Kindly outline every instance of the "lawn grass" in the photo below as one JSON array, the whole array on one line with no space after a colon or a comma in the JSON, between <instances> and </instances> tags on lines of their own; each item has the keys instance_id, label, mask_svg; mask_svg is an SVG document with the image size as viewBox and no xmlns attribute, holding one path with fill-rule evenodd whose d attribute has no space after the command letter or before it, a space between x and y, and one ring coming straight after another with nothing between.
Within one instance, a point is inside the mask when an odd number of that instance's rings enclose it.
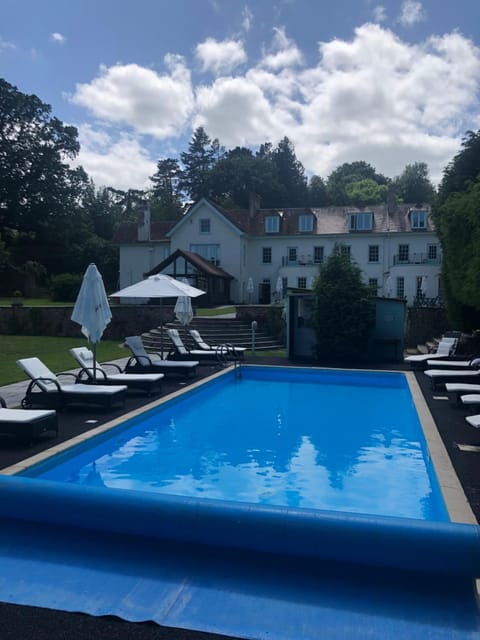
<instances>
[{"instance_id":1,"label":"lawn grass","mask_svg":"<svg viewBox=\"0 0 480 640\"><path fill-rule=\"evenodd\" d=\"M0 386L28 379L16 363L17 359L36 356L41 359L53 372L57 372L77 368L78 366L68 350L73 347L84 346L89 347L89 342L81 337L75 338L57 337L0 335L0 352L2 356L0 360ZM120 341L102 340L97 346L97 361L106 361L129 357L130 350L120 347Z\"/></svg>"}]
</instances>

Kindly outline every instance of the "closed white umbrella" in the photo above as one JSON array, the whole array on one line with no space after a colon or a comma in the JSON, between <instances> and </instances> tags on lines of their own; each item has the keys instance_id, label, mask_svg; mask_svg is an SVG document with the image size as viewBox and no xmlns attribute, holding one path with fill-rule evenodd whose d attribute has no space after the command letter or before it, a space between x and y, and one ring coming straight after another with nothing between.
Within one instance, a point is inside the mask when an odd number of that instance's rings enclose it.
<instances>
[{"instance_id":1,"label":"closed white umbrella","mask_svg":"<svg viewBox=\"0 0 480 640\"><path fill-rule=\"evenodd\" d=\"M393 284L391 276L388 276L386 279L384 289L384 295L388 297L391 297L393 292Z\"/></svg>"},{"instance_id":2,"label":"closed white umbrella","mask_svg":"<svg viewBox=\"0 0 480 640\"><path fill-rule=\"evenodd\" d=\"M96 345L100 340L106 327L111 320L112 316L102 277L95 264L91 263L86 270L79 293L71 316L71 320L81 325L81 331L89 341L93 344L94 364L94 368L93 375L95 380Z\"/></svg>"},{"instance_id":3,"label":"closed white umbrella","mask_svg":"<svg viewBox=\"0 0 480 640\"><path fill-rule=\"evenodd\" d=\"M247 288L246 288L249 300L249 302L251 302L254 291L254 283L252 277L249 277L247 283Z\"/></svg>"},{"instance_id":4,"label":"closed white umbrella","mask_svg":"<svg viewBox=\"0 0 480 640\"><path fill-rule=\"evenodd\" d=\"M280 275L277 279L276 286L276 290L277 296L279 301L283 299L283 281L281 276Z\"/></svg>"},{"instance_id":5,"label":"closed white umbrella","mask_svg":"<svg viewBox=\"0 0 480 640\"><path fill-rule=\"evenodd\" d=\"M183 296L179 296L177 300L176 304L174 308L175 315L177 319L183 326L187 326L191 321L194 315L193 311L190 297Z\"/></svg>"},{"instance_id":6,"label":"closed white umbrella","mask_svg":"<svg viewBox=\"0 0 480 640\"><path fill-rule=\"evenodd\" d=\"M421 292L423 296L426 296L427 295L428 287L428 278L427 276L423 276L421 280Z\"/></svg>"}]
</instances>

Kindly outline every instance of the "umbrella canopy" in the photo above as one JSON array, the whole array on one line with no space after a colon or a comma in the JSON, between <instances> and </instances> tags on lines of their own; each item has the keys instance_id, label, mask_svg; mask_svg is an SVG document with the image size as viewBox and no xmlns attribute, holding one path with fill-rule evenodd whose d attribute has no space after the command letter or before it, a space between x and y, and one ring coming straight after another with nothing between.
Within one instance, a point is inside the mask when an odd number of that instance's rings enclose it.
<instances>
[{"instance_id":1,"label":"umbrella canopy","mask_svg":"<svg viewBox=\"0 0 480 640\"><path fill-rule=\"evenodd\" d=\"M96 359L96 345L100 340L106 327L111 320L112 316L102 277L95 264L91 263L86 270L79 293L71 316L71 320L81 325L81 331L89 341L93 343L94 363Z\"/></svg>"},{"instance_id":2,"label":"umbrella canopy","mask_svg":"<svg viewBox=\"0 0 480 640\"><path fill-rule=\"evenodd\" d=\"M391 297L393 292L393 284L391 276L387 276L384 287L384 293L387 297Z\"/></svg>"},{"instance_id":3,"label":"umbrella canopy","mask_svg":"<svg viewBox=\"0 0 480 640\"><path fill-rule=\"evenodd\" d=\"M205 294L205 292L190 285L175 279L170 276L163 274L156 274L144 280L111 294L110 297L129 298L166 298L182 296L195 297Z\"/></svg>"},{"instance_id":4,"label":"umbrella canopy","mask_svg":"<svg viewBox=\"0 0 480 640\"><path fill-rule=\"evenodd\" d=\"M176 304L174 308L175 315L177 319L183 326L187 326L191 321L194 315L191 302L191 298L186 296L179 296Z\"/></svg>"}]
</instances>

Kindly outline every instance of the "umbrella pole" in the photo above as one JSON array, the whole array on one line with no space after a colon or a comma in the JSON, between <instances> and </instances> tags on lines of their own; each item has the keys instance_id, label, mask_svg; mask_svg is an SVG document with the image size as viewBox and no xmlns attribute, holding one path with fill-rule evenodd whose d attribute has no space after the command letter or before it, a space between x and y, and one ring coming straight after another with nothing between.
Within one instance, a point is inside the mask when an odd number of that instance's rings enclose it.
<instances>
[{"instance_id":1,"label":"umbrella pole","mask_svg":"<svg viewBox=\"0 0 480 640\"><path fill-rule=\"evenodd\" d=\"M97 346L96 342L94 342L92 352L93 350L93 376L94 384L96 384L96 346Z\"/></svg>"}]
</instances>

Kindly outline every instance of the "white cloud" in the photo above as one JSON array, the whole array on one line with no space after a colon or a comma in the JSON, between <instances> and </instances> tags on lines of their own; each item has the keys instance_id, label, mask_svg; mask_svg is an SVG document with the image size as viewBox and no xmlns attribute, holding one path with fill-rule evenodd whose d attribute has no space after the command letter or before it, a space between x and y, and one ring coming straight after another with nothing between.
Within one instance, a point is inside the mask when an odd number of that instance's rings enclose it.
<instances>
[{"instance_id":1,"label":"white cloud","mask_svg":"<svg viewBox=\"0 0 480 640\"><path fill-rule=\"evenodd\" d=\"M201 64L202 71L210 71L217 75L231 72L233 69L247 61L247 56L242 43L236 40L230 40L218 41L212 38L207 38L205 41L197 45L195 52L197 58Z\"/></svg>"},{"instance_id":2,"label":"white cloud","mask_svg":"<svg viewBox=\"0 0 480 640\"><path fill-rule=\"evenodd\" d=\"M425 19L425 12L423 8L422 3L416 0L404 0L401 6L401 12L399 18L399 22L404 26L410 26L419 22Z\"/></svg>"},{"instance_id":3,"label":"white cloud","mask_svg":"<svg viewBox=\"0 0 480 640\"><path fill-rule=\"evenodd\" d=\"M264 56L261 62L262 65L271 69L277 70L288 67L299 65L303 63L303 55L294 42L288 38L283 27L274 29L274 36L273 43L269 52L265 52Z\"/></svg>"},{"instance_id":4,"label":"white cloud","mask_svg":"<svg viewBox=\"0 0 480 640\"><path fill-rule=\"evenodd\" d=\"M432 179L438 182L446 165L458 150L465 130L478 128L479 100L480 79L480 49L458 32L433 37L412 45L378 24L369 23L358 28L350 40L337 39L320 43L318 61L306 68L299 48L280 28L275 31L272 46L242 74L217 78L211 83L192 88L190 74L183 59L173 56L167 58L168 73L162 75L136 65L119 65L101 70L100 76L88 84L78 86L73 100L86 106L98 117L111 124L126 124L132 131L176 142L188 127L204 126L210 136L230 148L239 145L255 147L268 140L275 143L287 135L294 144L297 156L307 170L325 178L344 161L364 160L389 177L399 175L407 164L423 161L428 164ZM113 142L107 138L103 149L98 138L94 145L83 132L82 156L87 157L94 180L110 175L112 185L128 179L134 166L136 185L143 166L145 179L154 172L149 155L144 153L137 138L129 136Z\"/></svg>"},{"instance_id":5,"label":"white cloud","mask_svg":"<svg viewBox=\"0 0 480 640\"><path fill-rule=\"evenodd\" d=\"M50 41L55 42L53 43L63 44L67 41L66 40L65 36L58 32L54 32L50 34Z\"/></svg>"},{"instance_id":6,"label":"white cloud","mask_svg":"<svg viewBox=\"0 0 480 640\"><path fill-rule=\"evenodd\" d=\"M95 129L89 125L82 125L78 127L81 150L76 160L75 165L82 165L89 175L92 176L97 187L108 186L125 190L132 188L142 189L151 186L148 178L155 173L157 163L150 158L138 139L124 135L117 139L112 138L105 130Z\"/></svg>"},{"instance_id":7,"label":"white cloud","mask_svg":"<svg viewBox=\"0 0 480 640\"><path fill-rule=\"evenodd\" d=\"M133 64L101 67L99 77L87 84L77 84L75 93L71 99L75 103L86 107L96 116L108 122L126 124L140 133L162 138L177 135L187 122L191 114L194 101L190 76L183 59L179 56L167 55L164 60L169 73L161 75L152 70Z\"/></svg>"},{"instance_id":8,"label":"white cloud","mask_svg":"<svg viewBox=\"0 0 480 640\"><path fill-rule=\"evenodd\" d=\"M0 52L3 51L16 49L16 45L14 43L4 40L0 35Z\"/></svg>"},{"instance_id":9,"label":"white cloud","mask_svg":"<svg viewBox=\"0 0 480 640\"><path fill-rule=\"evenodd\" d=\"M248 33L252 27L253 23L253 14L250 10L248 6L245 6L242 13L242 27L245 32Z\"/></svg>"},{"instance_id":10,"label":"white cloud","mask_svg":"<svg viewBox=\"0 0 480 640\"><path fill-rule=\"evenodd\" d=\"M384 22L387 18L386 8L385 7L381 5L377 5L373 10L373 21L377 23Z\"/></svg>"}]
</instances>

